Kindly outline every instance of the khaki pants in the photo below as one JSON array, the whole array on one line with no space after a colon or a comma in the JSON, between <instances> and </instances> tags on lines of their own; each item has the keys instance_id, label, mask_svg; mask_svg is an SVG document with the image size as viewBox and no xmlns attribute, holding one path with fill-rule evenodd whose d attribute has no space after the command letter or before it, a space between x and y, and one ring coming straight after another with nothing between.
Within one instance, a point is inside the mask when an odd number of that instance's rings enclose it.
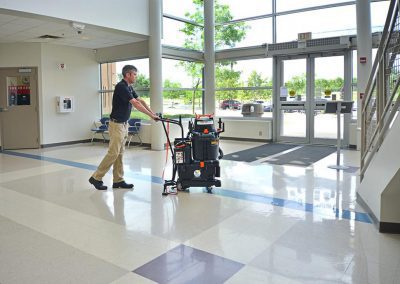
<instances>
[{"instance_id":1,"label":"khaki pants","mask_svg":"<svg viewBox=\"0 0 400 284\"><path fill-rule=\"evenodd\" d=\"M124 179L123 161L122 161L125 148L125 144L127 140L128 134L128 124L123 124L117 123L110 121L109 126L109 133L110 139L108 152L100 164L95 172L92 176L95 179L101 181L104 176L109 170L113 165L113 182L115 183L123 181Z\"/></svg>"}]
</instances>

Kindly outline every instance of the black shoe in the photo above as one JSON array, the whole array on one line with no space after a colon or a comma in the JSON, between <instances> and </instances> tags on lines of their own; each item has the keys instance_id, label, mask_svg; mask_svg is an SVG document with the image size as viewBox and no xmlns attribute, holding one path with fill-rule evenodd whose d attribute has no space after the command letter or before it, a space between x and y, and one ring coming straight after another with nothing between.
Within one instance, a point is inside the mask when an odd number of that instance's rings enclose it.
<instances>
[{"instance_id":1,"label":"black shoe","mask_svg":"<svg viewBox=\"0 0 400 284\"><path fill-rule=\"evenodd\" d=\"M128 184L124 181L120 181L122 182L113 183L113 188L121 188L130 189L134 187L134 185L132 184Z\"/></svg>"},{"instance_id":2,"label":"black shoe","mask_svg":"<svg viewBox=\"0 0 400 284\"><path fill-rule=\"evenodd\" d=\"M99 181L95 179L92 177L90 177L89 182L94 185L95 188L99 190L107 190L107 186L103 185L103 182L101 181Z\"/></svg>"}]
</instances>

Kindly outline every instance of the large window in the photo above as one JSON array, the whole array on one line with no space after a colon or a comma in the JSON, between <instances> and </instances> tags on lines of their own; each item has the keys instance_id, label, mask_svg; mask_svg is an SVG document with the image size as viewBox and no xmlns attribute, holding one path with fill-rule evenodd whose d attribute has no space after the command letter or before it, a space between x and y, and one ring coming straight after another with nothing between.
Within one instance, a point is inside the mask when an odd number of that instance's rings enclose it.
<instances>
[{"instance_id":1,"label":"large window","mask_svg":"<svg viewBox=\"0 0 400 284\"><path fill-rule=\"evenodd\" d=\"M272 0L246 0L245 2L241 0L219 0L218 3L229 6L232 15L234 20L261 15L270 14L272 13Z\"/></svg>"},{"instance_id":2,"label":"large window","mask_svg":"<svg viewBox=\"0 0 400 284\"><path fill-rule=\"evenodd\" d=\"M276 0L277 6L277 12L287 11L299 9L306 8L314 7L324 5L341 3L345 2L349 2L349 0L311 0L303 1L283 0Z\"/></svg>"},{"instance_id":3,"label":"large window","mask_svg":"<svg viewBox=\"0 0 400 284\"><path fill-rule=\"evenodd\" d=\"M277 17L277 42L283 42L297 40L298 33L308 32L312 32L312 38L320 38L355 34L356 28L355 5L339 7L334 8L324 9L316 11L311 11L280 16Z\"/></svg>"},{"instance_id":4,"label":"large window","mask_svg":"<svg viewBox=\"0 0 400 284\"><path fill-rule=\"evenodd\" d=\"M283 42L297 40L298 33L311 32L313 38L321 38L356 34L356 5L347 0L309 0L305 1L281 0L249 0L244 2L237 0L215 0L215 46L216 50L254 46L259 46L265 43L272 43L273 28L272 24L274 16L276 17L276 42ZM271 116L272 104L272 58L220 63L216 63L216 114L224 116L235 116L242 117L241 110L241 105L251 102L257 102L264 105L265 116ZM190 114L202 112L202 74L203 64L167 59L162 59L164 114ZM175 0L163 0L163 11L162 44L181 47L203 51L204 21L203 1L181 0L177 6ZM149 101L149 65L148 58L102 65L102 99L103 113L107 114L111 109L110 99L115 85L121 78L121 72L122 66L128 63L137 66L139 70L139 80L135 88L142 97ZM372 31L381 30L385 22L389 1L371 2L371 13ZM340 6L314 10L318 6L336 4ZM287 11L309 8L313 10L293 13ZM276 15L272 14L272 1L276 1ZM356 77L356 69L353 70L354 77Z\"/></svg>"},{"instance_id":5,"label":"large window","mask_svg":"<svg viewBox=\"0 0 400 284\"><path fill-rule=\"evenodd\" d=\"M198 63L166 59L162 59L163 95L163 104L164 115L191 115L202 112L202 75L203 63ZM112 103L112 97L115 86L122 78L122 67L128 64L134 65L138 70L138 77L134 88L137 94L142 98L150 105L150 97L149 90L150 86L149 71L149 60L147 59L141 59L101 64L102 76L101 81L102 87L101 94L102 116L107 116L111 113ZM148 119L146 115L136 110L132 110L131 117L135 118Z\"/></svg>"},{"instance_id":6,"label":"large window","mask_svg":"<svg viewBox=\"0 0 400 284\"><path fill-rule=\"evenodd\" d=\"M202 71L204 64L200 63L166 59L162 59L162 63L163 77L163 104L164 114L171 115L192 115L196 113L202 113L202 95L203 91L202 86Z\"/></svg>"},{"instance_id":7,"label":"large window","mask_svg":"<svg viewBox=\"0 0 400 284\"><path fill-rule=\"evenodd\" d=\"M187 0L179 1L179 5L175 5L177 4L175 0L163 0L163 11L164 15L163 20L163 27L162 44L175 46L198 50L203 50L203 41L202 39L204 31L204 13L203 8L199 5L194 4L192 0Z\"/></svg>"},{"instance_id":8,"label":"large window","mask_svg":"<svg viewBox=\"0 0 400 284\"><path fill-rule=\"evenodd\" d=\"M262 19L243 22L242 23L244 26L244 37L239 41L234 43L232 47L225 44L220 44L222 45L216 47L216 49L225 49L233 47L244 47L260 45L266 43L272 43L272 18L266 18ZM226 27L232 26L238 24L234 24L228 25L227 23ZM233 26L232 29L236 29Z\"/></svg>"},{"instance_id":9,"label":"large window","mask_svg":"<svg viewBox=\"0 0 400 284\"><path fill-rule=\"evenodd\" d=\"M193 14L196 12L195 5L194 5L192 0L180 0L178 6L176 0L164 0L162 1L163 5L163 13L189 20L189 18L186 13Z\"/></svg>"},{"instance_id":10,"label":"large window","mask_svg":"<svg viewBox=\"0 0 400 284\"><path fill-rule=\"evenodd\" d=\"M371 3L371 20L372 32L383 31L384 26L388 12L390 1L383 1L381 2L377 2Z\"/></svg>"},{"instance_id":11,"label":"large window","mask_svg":"<svg viewBox=\"0 0 400 284\"><path fill-rule=\"evenodd\" d=\"M234 62L225 62L216 66L216 114L220 116L243 117L242 112L242 106L246 103L256 103L261 104L264 111L263 117L272 117L272 59L255 59L253 60L246 60Z\"/></svg>"},{"instance_id":12,"label":"large window","mask_svg":"<svg viewBox=\"0 0 400 284\"><path fill-rule=\"evenodd\" d=\"M203 46L202 39L203 28L198 26L176 20L171 19L164 17L163 20L163 33L162 44L190 48L190 49L203 50ZM185 30L194 30L193 36L185 34Z\"/></svg>"}]
</instances>

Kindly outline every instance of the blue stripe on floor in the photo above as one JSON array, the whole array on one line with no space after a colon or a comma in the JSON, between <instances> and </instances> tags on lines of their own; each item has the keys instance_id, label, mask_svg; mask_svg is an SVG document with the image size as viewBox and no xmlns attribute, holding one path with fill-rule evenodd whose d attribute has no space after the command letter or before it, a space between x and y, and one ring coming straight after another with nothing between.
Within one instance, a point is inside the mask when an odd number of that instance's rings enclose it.
<instances>
[{"instance_id":1,"label":"blue stripe on floor","mask_svg":"<svg viewBox=\"0 0 400 284\"><path fill-rule=\"evenodd\" d=\"M288 208L305 212L316 213L319 215L325 215L341 219L353 220L355 221L372 224L371 219L367 213L350 211L342 209L343 210L336 209L335 211L317 207L309 203L302 203L290 200L287 200L279 198L266 196L220 188L213 189L213 193L217 195L264 204L269 204L280 207ZM15 156L33 159L65 165L67 166L95 171L98 166L76 162L60 159L30 154L11 151L2 151L0 153ZM158 184L164 184L163 180L159 177L133 173L126 173L127 176L138 179Z\"/></svg>"},{"instance_id":2,"label":"blue stripe on floor","mask_svg":"<svg viewBox=\"0 0 400 284\"><path fill-rule=\"evenodd\" d=\"M97 167L97 166L82 163L76 162L60 159L42 156L40 155L36 155L24 153L9 151L5 150L0 153L10 155L21 157L39 160L55 163L73 167L96 171Z\"/></svg>"}]
</instances>

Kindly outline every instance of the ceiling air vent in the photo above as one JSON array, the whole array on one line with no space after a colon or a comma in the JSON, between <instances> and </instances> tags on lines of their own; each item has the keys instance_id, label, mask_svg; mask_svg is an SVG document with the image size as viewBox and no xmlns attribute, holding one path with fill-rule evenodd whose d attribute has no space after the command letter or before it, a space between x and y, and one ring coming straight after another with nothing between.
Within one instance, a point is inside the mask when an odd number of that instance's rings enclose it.
<instances>
[{"instance_id":1,"label":"ceiling air vent","mask_svg":"<svg viewBox=\"0 0 400 284\"><path fill-rule=\"evenodd\" d=\"M43 36L39 36L38 38L43 39L58 39L62 38L62 37L50 35L41 35Z\"/></svg>"}]
</instances>

